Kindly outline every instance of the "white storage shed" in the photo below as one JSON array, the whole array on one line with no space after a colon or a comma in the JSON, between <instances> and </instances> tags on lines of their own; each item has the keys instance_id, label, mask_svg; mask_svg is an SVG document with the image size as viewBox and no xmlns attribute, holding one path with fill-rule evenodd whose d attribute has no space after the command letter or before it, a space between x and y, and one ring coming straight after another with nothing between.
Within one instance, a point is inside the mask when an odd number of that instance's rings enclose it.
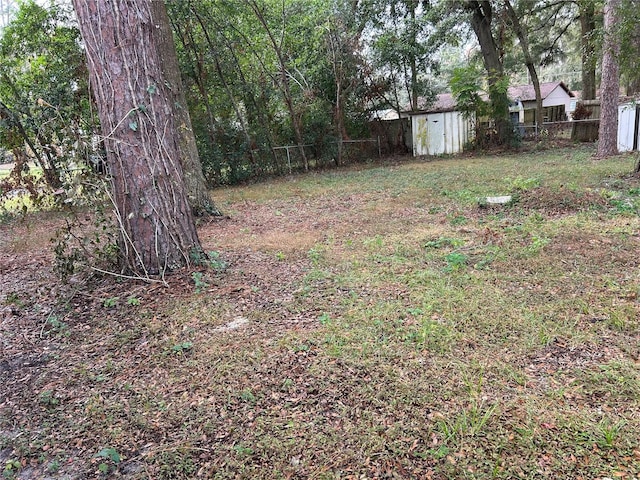
<instances>
[{"instance_id":1,"label":"white storage shed","mask_svg":"<svg viewBox=\"0 0 640 480\"><path fill-rule=\"evenodd\" d=\"M618 111L618 133L617 137L618 150L622 152L639 150L640 142L640 134L639 130L640 124L640 105L635 102L619 104Z\"/></svg>"},{"instance_id":2,"label":"white storage shed","mask_svg":"<svg viewBox=\"0 0 640 480\"><path fill-rule=\"evenodd\" d=\"M471 119L464 117L461 112L456 110L455 101L451 94L440 94L434 104L429 108L419 111L408 112L411 118L413 156L453 154L462 152L466 143L473 139L474 133Z\"/></svg>"}]
</instances>

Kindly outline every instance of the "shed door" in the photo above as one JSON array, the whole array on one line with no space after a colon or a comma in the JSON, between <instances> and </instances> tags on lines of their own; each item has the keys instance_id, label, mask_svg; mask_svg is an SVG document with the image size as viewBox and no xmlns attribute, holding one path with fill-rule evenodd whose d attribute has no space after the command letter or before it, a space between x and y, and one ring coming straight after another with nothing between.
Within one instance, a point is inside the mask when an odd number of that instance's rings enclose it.
<instances>
[{"instance_id":1,"label":"shed door","mask_svg":"<svg viewBox=\"0 0 640 480\"><path fill-rule=\"evenodd\" d=\"M428 114L428 133L429 137L428 150L428 155L440 155L445 153L445 117L443 113Z\"/></svg>"},{"instance_id":2,"label":"shed door","mask_svg":"<svg viewBox=\"0 0 640 480\"><path fill-rule=\"evenodd\" d=\"M427 130L428 124L426 115L416 115L411 117L412 119L413 145L413 152L414 156L428 155L428 135Z\"/></svg>"}]
</instances>

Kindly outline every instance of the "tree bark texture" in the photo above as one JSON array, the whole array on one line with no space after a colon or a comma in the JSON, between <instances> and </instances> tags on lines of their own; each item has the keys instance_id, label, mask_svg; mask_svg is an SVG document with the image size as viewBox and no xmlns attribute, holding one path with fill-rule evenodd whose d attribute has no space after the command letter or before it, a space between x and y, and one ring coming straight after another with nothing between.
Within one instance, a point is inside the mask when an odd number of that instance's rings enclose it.
<instances>
[{"instance_id":1,"label":"tree bark texture","mask_svg":"<svg viewBox=\"0 0 640 480\"><path fill-rule=\"evenodd\" d=\"M601 84L601 103L599 133L597 156L603 158L617 154L618 104L620 89L620 82L618 58L620 51L620 43L615 34L615 28L617 24L617 10L620 5L620 0L607 0L604 11L604 39Z\"/></svg>"},{"instance_id":2,"label":"tree bark texture","mask_svg":"<svg viewBox=\"0 0 640 480\"><path fill-rule=\"evenodd\" d=\"M187 265L191 251L201 249L186 191L180 157L181 153L180 124L176 123L175 104L177 87L167 81L162 61L166 56L159 51L163 44L159 32L160 28L153 20L153 0L73 0L86 50L91 82L96 101L107 154L107 161L112 181L112 196L121 231L120 247L124 270L142 276L155 275Z\"/></svg>"},{"instance_id":3,"label":"tree bark texture","mask_svg":"<svg viewBox=\"0 0 640 480\"><path fill-rule=\"evenodd\" d=\"M180 161L183 169L185 185L189 202L195 215L200 216L207 214L220 216L221 212L216 208L209 195L200 159L183 88L177 57L173 35L167 14L165 5L163 1L150 1L152 21L155 26L158 39L158 50L160 57L160 64L163 70L164 78L169 87L167 93L173 96L172 100L174 105L174 121L178 129Z\"/></svg>"}]
</instances>

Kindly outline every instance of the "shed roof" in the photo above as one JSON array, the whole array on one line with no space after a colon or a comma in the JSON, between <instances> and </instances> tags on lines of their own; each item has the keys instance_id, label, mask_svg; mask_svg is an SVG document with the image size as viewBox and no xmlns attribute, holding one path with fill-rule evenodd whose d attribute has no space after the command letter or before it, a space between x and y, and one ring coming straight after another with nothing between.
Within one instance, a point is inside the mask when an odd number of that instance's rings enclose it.
<instances>
[{"instance_id":1,"label":"shed roof","mask_svg":"<svg viewBox=\"0 0 640 480\"><path fill-rule=\"evenodd\" d=\"M408 114L427 113L435 113L452 111L456 111L456 101L452 94L448 93L437 94L434 103L429 103L425 97L418 97L418 109L415 111L409 111Z\"/></svg>"}]
</instances>

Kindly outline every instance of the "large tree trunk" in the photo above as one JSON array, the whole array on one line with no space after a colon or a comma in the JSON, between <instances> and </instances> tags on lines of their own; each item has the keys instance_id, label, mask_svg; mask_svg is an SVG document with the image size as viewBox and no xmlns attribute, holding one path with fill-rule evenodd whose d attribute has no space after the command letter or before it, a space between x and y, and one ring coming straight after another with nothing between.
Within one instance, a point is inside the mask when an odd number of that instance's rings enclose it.
<instances>
[{"instance_id":1,"label":"large tree trunk","mask_svg":"<svg viewBox=\"0 0 640 480\"><path fill-rule=\"evenodd\" d=\"M607 0L604 11L604 38L601 85L601 104L599 134L597 157L603 158L617 154L618 104L620 85L618 57L620 50L620 43L614 32L617 21L617 10L620 5L620 0Z\"/></svg>"},{"instance_id":2,"label":"large tree trunk","mask_svg":"<svg viewBox=\"0 0 640 480\"><path fill-rule=\"evenodd\" d=\"M512 138L513 130L509 115L509 101L506 90L501 85L504 79L503 66L498 49L491 30L491 25L493 13L491 1L487 0L481 1L466 1L464 7L472 12L471 24L480 46L484 64L488 77L489 93L497 136L498 144L508 144Z\"/></svg>"},{"instance_id":3,"label":"large tree trunk","mask_svg":"<svg viewBox=\"0 0 640 480\"><path fill-rule=\"evenodd\" d=\"M156 33L159 41L158 50L165 80L169 85L168 93L173 95L175 123L178 129L180 161L184 172L184 179L189 203L195 215L200 216L207 214L220 216L221 212L216 208L209 195L188 110L179 69L173 34L171 29L164 2L159 0L150 2L151 8L152 21L157 29Z\"/></svg>"},{"instance_id":4,"label":"large tree trunk","mask_svg":"<svg viewBox=\"0 0 640 480\"><path fill-rule=\"evenodd\" d=\"M124 270L143 276L155 275L187 265L191 251L201 249L186 191L182 166L179 161L181 153L180 123L176 122L176 86L165 78L167 55L159 51L165 45L153 16L155 2L151 0L128 1L124 0L73 0L81 31L85 44L91 82L95 96L106 149L109 172L112 178L113 201L121 230L120 246Z\"/></svg>"},{"instance_id":5,"label":"large tree trunk","mask_svg":"<svg viewBox=\"0 0 640 480\"><path fill-rule=\"evenodd\" d=\"M582 100L594 100L596 97L596 73L595 36L596 25L595 22L595 7L594 0L581 0L578 4L581 29L581 46L582 52L581 56L582 64Z\"/></svg>"}]
</instances>

